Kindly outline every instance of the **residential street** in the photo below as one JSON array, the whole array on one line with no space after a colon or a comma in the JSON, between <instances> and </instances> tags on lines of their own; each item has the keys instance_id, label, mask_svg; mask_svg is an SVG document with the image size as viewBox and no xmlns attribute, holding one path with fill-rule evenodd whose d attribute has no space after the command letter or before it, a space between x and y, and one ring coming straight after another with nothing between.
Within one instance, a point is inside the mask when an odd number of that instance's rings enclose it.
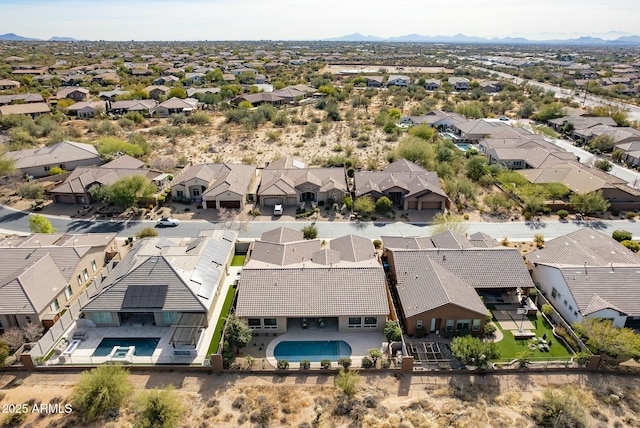
<instances>
[{"instance_id":1,"label":"residential street","mask_svg":"<svg viewBox=\"0 0 640 428\"><path fill-rule=\"evenodd\" d=\"M556 221L528 222L505 222L499 223L477 222L466 222L469 234L482 231L499 240L506 236L510 241L532 241L535 234L541 234L548 240L571 232L584 227L588 227L601 231L610 235L613 230L622 229L632 232L635 239L640 239L640 222L625 220L616 220L579 222L574 220L564 222ZM318 227L320 239L328 239L353 234L373 239L383 236L429 236L433 229L426 223L416 223L394 222L390 223L372 222L322 221L314 224ZM239 231L240 239L254 239L260 237L263 232L282 226L294 229L300 229L311 222L305 221L287 221L283 219L271 221L250 221L244 224L214 223L200 220L182 222L178 227L157 229L161 236L197 236L201 230L218 229L228 227ZM76 233L94 233L117 232L120 237L133 236L144 227L154 226L156 221L139 221L77 220L59 217L47 216L52 224L59 232ZM28 213L13 210L0 205L0 229L6 233L29 233Z\"/></svg>"}]
</instances>

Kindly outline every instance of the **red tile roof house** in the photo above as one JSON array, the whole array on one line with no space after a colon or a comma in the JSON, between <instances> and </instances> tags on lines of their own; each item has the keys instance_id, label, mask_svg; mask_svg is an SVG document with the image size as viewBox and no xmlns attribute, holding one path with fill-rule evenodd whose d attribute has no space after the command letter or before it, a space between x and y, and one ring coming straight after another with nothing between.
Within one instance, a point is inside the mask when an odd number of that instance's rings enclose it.
<instances>
[{"instance_id":1,"label":"red tile roof house","mask_svg":"<svg viewBox=\"0 0 640 428\"><path fill-rule=\"evenodd\" d=\"M23 174L28 174L36 178L50 175L51 168L58 167L64 170L71 171L78 167L99 165L101 160L97 151L93 145L68 141L64 141L50 146L33 149L25 149L18 151L7 152L4 156L14 160L16 169Z\"/></svg>"},{"instance_id":2,"label":"red tile roof house","mask_svg":"<svg viewBox=\"0 0 640 428\"><path fill-rule=\"evenodd\" d=\"M518 249L504 247L487 235L479 233L466 237L449 230L429 237L382 237L385 256L388 262L392 280L399 299L402 317L407 334L417 334L422 330L426 333L438 333L445 336L464 334L481 335L486 317L488 313L480 296L486 301L515 299L519 289L526 293L534 284Z\"/></svg>"}]
</instances>

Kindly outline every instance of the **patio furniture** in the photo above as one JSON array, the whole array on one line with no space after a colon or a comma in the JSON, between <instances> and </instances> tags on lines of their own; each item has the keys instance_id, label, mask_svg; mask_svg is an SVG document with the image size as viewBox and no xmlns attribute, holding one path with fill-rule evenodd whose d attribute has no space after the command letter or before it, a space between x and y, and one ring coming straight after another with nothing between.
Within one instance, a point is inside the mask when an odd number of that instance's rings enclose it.
<instances>
[{"instance_id":1,"label":"patio furniture","mask_svg":"<svg viewBox=\"0 0 640 428\"><path fill-rule=\"evenodd\" d=\"M88 336L88 335L87 331L75 331L73 334L73 340L86 340Z\"/></svg>"},{"instance_id":2,"label":"patio furniture","mask_svg":"<svg viewBox=\"0 0 640 428\"><path fill-rule=\"evenodd\" d=\"M323 319L320 319L318 320L319 328L325 328L325 321Z\"/></svg>"},{"instance_id":3,"label":"patio furniture","mask_svg":"<svg viewBox=\"0 0 640 428\"><path fill-rule=\"evenodd\" d=\"M308 327L308 323L306 318L303 318L301 322L302 329L307 329Z\"/></svg>"}]
</instances>

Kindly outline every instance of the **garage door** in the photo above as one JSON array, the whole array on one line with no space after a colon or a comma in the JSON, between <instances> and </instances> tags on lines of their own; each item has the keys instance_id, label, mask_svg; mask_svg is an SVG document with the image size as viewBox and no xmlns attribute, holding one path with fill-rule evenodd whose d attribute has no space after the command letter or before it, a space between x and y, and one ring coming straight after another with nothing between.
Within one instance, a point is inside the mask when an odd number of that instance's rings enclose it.
<instances>
[{"instance_id":1,"label":"garage door","mask_svg":"<svg viewBox=\"0 0 640 428\"><path fill-rule=\"evenodd\" d=\"M65 195L59 194L61 195L55 195L54 199L56 203L72 204L76 203L75 202L73 195Z\"/></svg>"},{"instance_id":2,"label":"garage door","mask_svg":"<svg viewBox=\"0 0 640 428\"><path fill-rule=\"evenodd\" d=\"M263 198L263 205L268 206L272 206L276 204L281 204L282 202L282 198L280 197L266 197L268 198Z\"/></svg>"},{"instance_id":3,"label":"garage door","mask_svg":"<svg viewBox=\"0 0 640 428\"><path fill-rule=\"evenodd\" d=\"M421 209L425 210L430 209L441 209L441 202L435 201L423 201L422 204Z\"/></svg>"},{"instance_id":4,"label":"garage door","mask_svg":"<svg viewBox=\"0 0 640 428\"><path fill-rule=\"evenodd\" d=\"M242 206L241 205L240 201L220 201L220 207L223 208L231 208L238 209Z\"/></svg>"},{"instance_id":5,"label":"garage door","mask_svg":"<svg viewBox=\"0 0 640 428\"><path fill-rule=\"evenodd\" d=\"M418 207L418 201L408 201L408 209L417 209Z\"/></svg>"}]
</instances>

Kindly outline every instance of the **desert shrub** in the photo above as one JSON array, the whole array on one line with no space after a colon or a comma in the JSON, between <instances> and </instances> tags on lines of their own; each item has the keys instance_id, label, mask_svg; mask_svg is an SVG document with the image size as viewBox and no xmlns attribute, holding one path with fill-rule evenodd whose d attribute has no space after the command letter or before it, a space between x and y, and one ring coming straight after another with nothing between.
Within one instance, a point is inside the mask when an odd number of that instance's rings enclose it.
<instances>
[{"instance_id":1,"label":"desert shrub","mask_svg":"<svg viewBox=\"0 0 640 428\"><path fill-rule=\"evenodd\" d=\"M567 210L558 210L558 212L557 213L560 219L563 220L567 218L569 214Z\"/></svg>"},{"instance_id":2,"label":"desert shrub","mask_svg":"<svg viewBox=\"0 0 640 428\"><path fill-rule=\"evenodd\" d=\"M569 387L565 387L560 389L555 389L549 388L543 391L542 396L533 402L532 417L539 425L547 427L572 428L579 428L587 426L587 418L586 409L588 407L579 393Z\"/></svg>"},{"instance_id":3,"label":"desert shrub","mask_svg":"<svg viewBox=\"0 0 640 428\"><path fill-rule=\"evenodd\" d=\"M144 227L136 236L137 238L156 237L159 235L157 231L152 227Z\"/></svg>"},{"instance_id":4,"label":"desert shrub","mask_svg":"<svg viewBox=\"0 0 640 428\"><path fill-rule=\"evenodd\" d=\"M633 252L636 253L640 251L640 243L633 241L629 240L625 240L621 242L621 244Z\"/></svg>"},{"instance_id":5,"label":"desert shrub","mask_svg":"<svg viewBox=\"0 0 640 428\"><path fill-rule=\"evenodd\" d=\"M327 369L331 368L331 361L328 359L323 359L320 364L323 369Z\"/></svg>"},{"instance_id":6,"label":"desert shrub","mask_svg":"<svg viewBox=\"0 0 640 428\"><path fill-rule=\"evenodd\" d=\"M282 359L277 361L277 368L280 369L288 369L289 367L289 362L286 360Z\"/></svg>"},{"instance_id":7,"label":"desert shrub","mask_svg":"<svg viewBox=\"0 0 640 428\"><path fill-rule=\"evenodd\" d=\"M245 398L242 396L238 396L233 400L232 405L231 403L232 408L237 410L242 409L245 403Z\"/></svg>"},{"instance_id":8,"label":"desert shrub","mask_svg":"<svg viewBox=\"0 0 640 428\"><path fill-rule=\"evenodd\" d=\"M160 390L156 389L142 392L137 398L136 402L137 422L136 426L146 428L171 428L177 426L185 412L185 408L179 395L174 391L172 387Z\"/></svg>"},{"instance_id":9,"label":"desert shrub","mask_svg":"<svg viewBox=\"0 0 640 428\"><path fill-rule=\"evenodd\" d=\"M22 422L26 420L29 414L29 413L21 411L17 411L13 413L7 413L2 421L2 427L15 427L22 426Z\"/></svg>"},{"instance_id":10,"label":"desert shrub","mask_svg":"<svg viewBox=\"0 0 640 428\"><path fill-rule=\"evenodd\" d=\"M300 369L308 370L310 368L311 362L308 360L305 359L300 361Z\"/></svg>"},{"instance_id":11,"label":"desert shrub","mask_svg":"<svg viewBox=\"0 0 640 428\"><path fill-rule=\"evenodd\" d=\"M356 199L353 204L353 209L360 214L364 215L368 215L374 212L376 208L376 205L373 199L370 196L366 195Z\"/></svg>"},{"instance_id":12,"label":"desert shrub","mask_svg":"<svg viewBox=\"0 0 640 428\"><path fill-rule=\"evenodd\" d=\"M348 398L352 398L357 393L358 389L358 385L360 376L357 372L341 369L337 376L335 380L335 384Z\"/></svg>"},{"instance_id":13,"label":"desert shrub","mask_svg":"<svg viewBox=\"0 0 640 428\"><path fill-rule=\"evenodd\" d=\"M59 167L52 167L49 172L51 176L57 175L61 174L65 172L65 170Z\"/></svg>"},{"instance_id":14,"label":"desert shrub","mask_svg":"<svg viewBox=\"0 0 640 428\"><path fill-rule=\"evenodd\" d=\"M363 368L372 368L373 366L373 361L371 358L367 357L363 357L362 362L362 364L361 362Z\"/></svg>"},{"instance_id":15,"label":"desert shrub","mask_svg":"<svg viewBox=\"0 0 640 428\"><path fill-rule=\"evenodd\" d=\"M351 366L352 362L350 358L346 357L342 357L338 359L338 364L344 368L345 369L347 369Z\"/></svg>"},{"instance_id":16,"label":"desert shrub","mask_svg":"<svg viewBox=\"0 0 640 428\"><path fill-rule=\"evenodd\" d=\"M631 211L630 211L626 213L626 218L629 220L633 220L635 218L636 214L635 212Z\"/></svg>"},{"instance_id":17,"label":"desert shrub","mask_svg":"<svg viewBox=\"0 0 640 428\"><path fill-rule=\"evenodd\" d=\"M541 310L544 315L549 316L553 313L553 307L549 304L545 303L544 305L543 303Z\"/></svg>"},{"instance_id":18,"label":"desert shrub","mask_svg":"<svg viewBox=\"0 0 640 428\"><path fill-rule=\"evenodd\" d=\"M384 334L388 340L392 341L396 341L400 340L402 336L402 332L399 326L393 321L387 321L384 328Z\"/></svg>"},{"instance_id":19,"label":"desert shrub","mask_svg":"<svg viewBox=\"0 0 640 428\"><path fill-rule=\"evenodd\" d=\"M128 370L118 365L106 365L104 366L99 366L92 370L83 372L74 392L74 409L81 411L88 420L94 420L106 415L110 410L119 408L130 394L132 390L132 385L128 378L129 374Z\"/></svg>"},{"instance_id":20,"label":"desert shrub","mask_svg":"<svg viewBox=\"0 0 640 428\"><path fill-rule=\"evenodd\" d=\"M307 225L302 228L303 235L304 239L308 240L312 240L317 238L318 234L318 229L316 226L312 225Z\"/></svg>"},{"instance_id":21,"label":"desert shrub","mask_svg":"<svg viewBox=\"0 0 640 428\"><path fill-rule=\"evenodd\" d=\"M612 234L612 238L617 241L620 242L628 240L631 240L633 237L632 233L628 231L624 230L614 230Z\"/></svg>"},{"instance_id":22,"label":"desert shrub","mask_svg":"<svg viewBox=\"0 0 640 428\"><path fill-rule=\"evenodd\" d=\"M353 205L353 201L351 197L352 196L346 195L344 198L344 203L347 209L350 210L352 209Z\"/></svg>"},{"instance_id":23,"label":"desert shrub","mask_svg":"<svg viewBox=\"0 0 640 428\"><path fill-rule=\"evenodd\" d=\"M497 329L497 327L492 323L485 323L483 333L484 331L484 335L489 336L493 334L494 334Z\"/></svg>"},{"instance_id":24,"label":"desert shrub","mask_svg":"<svg viewBox=\"0 0 640 428\"><path fill-rule=\"evenodd\" d=\"M377 239L373 241L373 244L376 249L380 249L382 246L382 241L378 239Z\"/></svg>"}]
</instances>

